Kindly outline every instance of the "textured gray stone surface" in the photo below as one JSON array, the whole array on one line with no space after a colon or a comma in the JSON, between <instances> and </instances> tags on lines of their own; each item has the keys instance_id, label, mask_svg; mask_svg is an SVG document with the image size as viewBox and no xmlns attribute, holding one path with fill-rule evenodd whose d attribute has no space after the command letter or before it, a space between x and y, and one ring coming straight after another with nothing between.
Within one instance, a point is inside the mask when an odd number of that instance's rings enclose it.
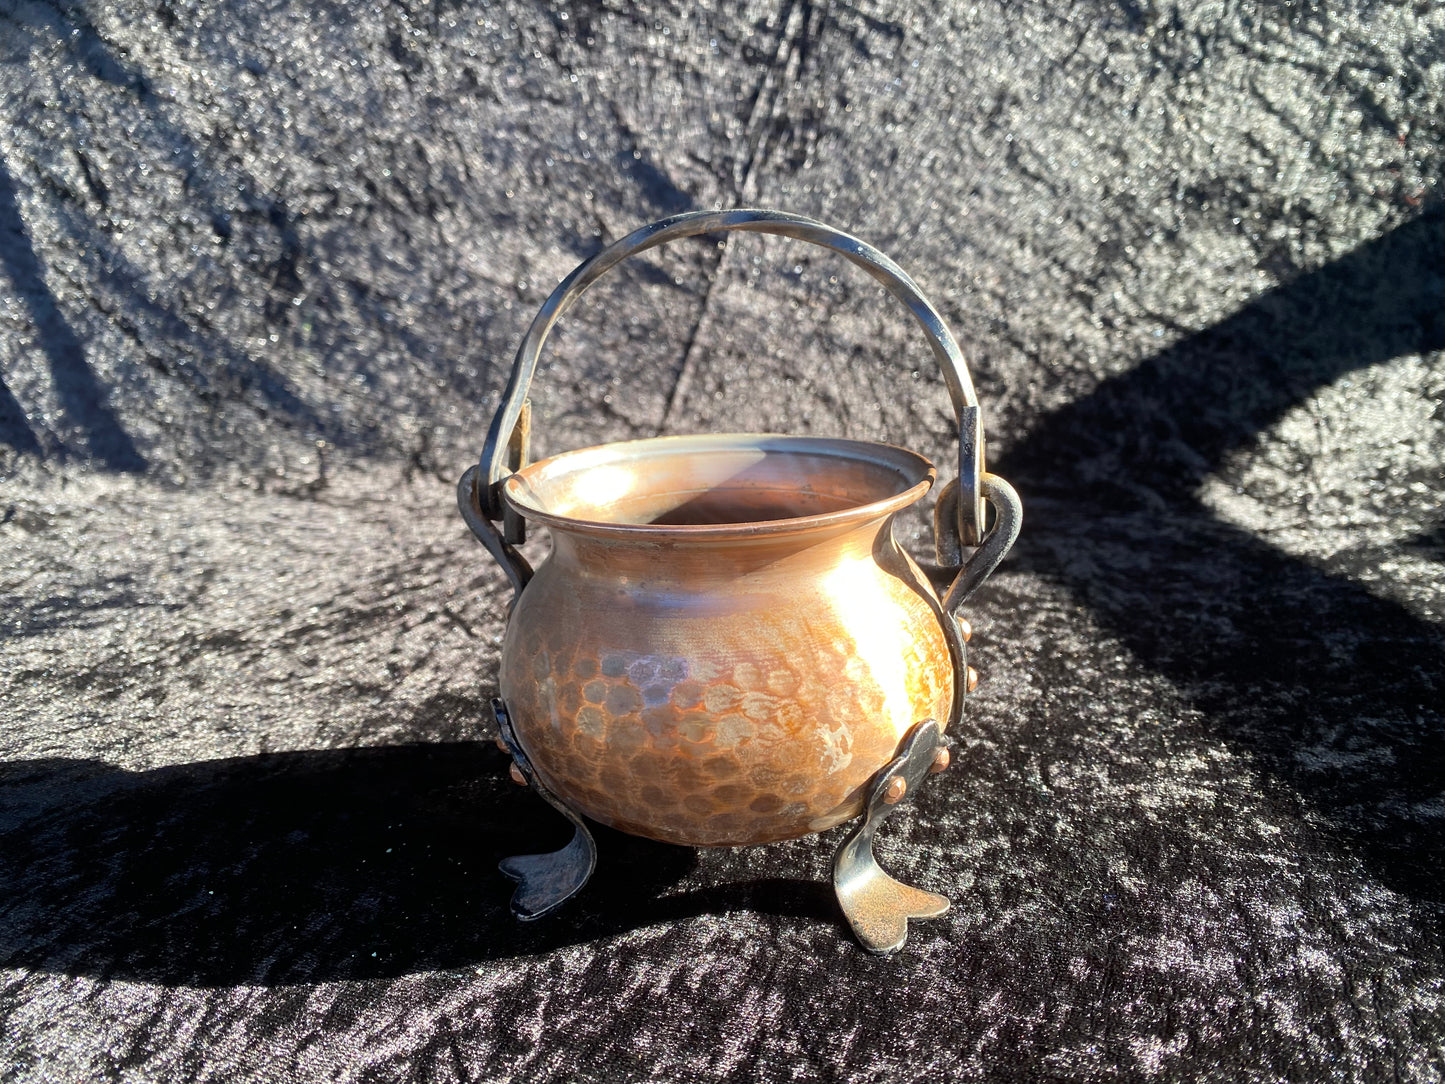
<instances>
[{"instance_id":1,"label":"textured gray stone surface","mask_svg":"<svg viewBox=\"0 0 1445 1084\"><path fill-rule=\"evenodd\" d=\"M11 1079L966 1079L1435 1080L1445 1074L1441 934L1445 336L1445 16L1434 4L821 5L634 10L630 5L0 3L0 1077ZM563 833L533 798L508 786L482 717L501 631L503 581L455 517L451 484L476 453L518 338L547 291L583 256L642 222L684 209L744 203L811 213L875 242L908 269L948 316L974 365L994 460L1024 493L1027 533L971 614L983 684L951 770L888 833L885 863L956 904L890 963L860 956L820 887L831 840L696 854L604 834L599 880L552 923L514 927L495 858ZM752 237L662 249L602 285L566 319L535 390L539 452L664 431L755 429L885 438L949 462L951 416L926 346L861 273L798 244ZM926 548L919 517L899 532Z\"/></svg>"}]
</instances>

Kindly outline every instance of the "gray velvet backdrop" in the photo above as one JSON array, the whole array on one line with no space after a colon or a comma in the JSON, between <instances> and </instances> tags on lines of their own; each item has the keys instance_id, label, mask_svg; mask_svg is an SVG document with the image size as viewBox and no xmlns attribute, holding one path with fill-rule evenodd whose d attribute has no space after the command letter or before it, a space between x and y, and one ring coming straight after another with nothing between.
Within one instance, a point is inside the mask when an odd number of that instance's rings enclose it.
<instances>
[{"instance_id":1,"label":"gray velvet backdrop","mask_svg":"<svg viewBox=\"0 0 1445 1084\"><path fill-rule=\"evenodd\" d=\"M1425 2L1021 3L539 4L0 0L0 1078L18 1081L1438 1080L1445 1076L1441 866L1445 853L1445 353L1445 8ZM824 881L836 835L762 848L696 852L605 833L595 882L549 922L516 926L497 858L565 839L561 820L507 779L484 717L502 628L503 580L455 516L452 486L479 447L518 338L546 293L577 261L641 223L692 207L766 205L817 216L878 244L911 272L949 318L975 370L994 464L1024 495L1025 536L970 612L982 684L945 773L885 832L884 864L955 902L890 961L865 957L846 936ZM889 439L948 463L952 433L945 390L907 317L837 257L773 238L680 243L627 267L566 318L535 389L539 453L663 431L762 430ZM916 553L928 544L917 516L898 526Z\"/></svg>"}]
</instances>

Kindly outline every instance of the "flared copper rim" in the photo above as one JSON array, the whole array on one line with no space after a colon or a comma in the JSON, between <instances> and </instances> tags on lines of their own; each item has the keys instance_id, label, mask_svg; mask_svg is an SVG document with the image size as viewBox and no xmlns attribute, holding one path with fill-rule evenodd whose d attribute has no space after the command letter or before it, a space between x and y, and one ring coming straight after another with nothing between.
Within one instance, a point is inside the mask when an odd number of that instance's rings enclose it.
<instances>
[{"instance_id":1,"label":"flared copper rim","mask_svg":"<svg viewBox=\"0 0 1445 1084\"><path fill-rule=\"evenodd\" d=\"M565 452L532 463L504 480L503 498L528 521L565 531L608 537L658 540L732 540L769 537L855 526L898 511L918 501L933 484L937 473L931 461L918 453L886 443L837 438L804 437L772 434L714 434L691 436L669 436L606 444ZM749 451L842 458L892 470L898 475L899 492L886 497L828 512L784 518L712 524L621 523L571 517L542 509L534 499L537 483L549 475L616 465L633 468L646 459L663 456L692 456Z\"/></svg>"}]
</instances>

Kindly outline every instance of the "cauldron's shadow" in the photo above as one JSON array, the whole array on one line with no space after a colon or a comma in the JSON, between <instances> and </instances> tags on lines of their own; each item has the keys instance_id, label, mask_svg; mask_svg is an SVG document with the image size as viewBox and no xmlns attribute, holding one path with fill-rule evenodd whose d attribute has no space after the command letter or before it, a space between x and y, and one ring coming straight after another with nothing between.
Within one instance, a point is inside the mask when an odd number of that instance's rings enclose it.
<instances>
[{"instance_id":1,"label":"cauldron's shadow","mask_svg":"<svg viewBox=\"0 0 1445 1084\"><path fill-rule=\"evenodd\" d=\"M511 886L496 869L505 855L553 849L566 842L568 827L531 795L506 781L506 760L490 743L456 743L287 753L188 764L134 774L92 761L42 760L0 765L0 965L174 985L287 984L390 976L532 954L697 915L745 910L840 921L826 883L779 879L695 886L698 852L599 829L599 870L580 897L544 921L521 925L509 913Z\"/></svg>"}]
</instances>

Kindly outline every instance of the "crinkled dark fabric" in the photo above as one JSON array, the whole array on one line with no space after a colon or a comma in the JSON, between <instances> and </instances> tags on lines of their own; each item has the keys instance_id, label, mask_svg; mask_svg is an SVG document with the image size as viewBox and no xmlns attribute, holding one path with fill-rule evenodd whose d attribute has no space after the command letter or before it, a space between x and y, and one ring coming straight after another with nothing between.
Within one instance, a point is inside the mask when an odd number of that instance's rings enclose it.
<instances>
[{"instance_id":1,"label":"crinkled dark fabric","mask_svg":"<svg viewBox=\"0 0 1445 1084\"><path fill-rule=\"evenodd\" d=\"M1438 1080L1445 1076L1441 870L1445 852L1445 354L1445 8L1423 3L726 5L325 4L0 0L0 1078L16 1081ZM975 370L994 469L1019 487L1027 512L1018 548L969 608L982 684L954 741L954 763L883 829L881 860L898 877L953 899L891 959L866 956L847 935L826 879L841 830L783 845L697 852L599 830L600 866L586 890L549 919L518 925L497 860L565 842L566 824L507 775L489 720L506 582L455 516L452 485L477 452L518 340L548 290L582 258L641 223L692 207L770 205L820 217L876 243L912 273L954 326ZM566 317L534 389L538 453L660 432L739 430L842 434L908 445L949 468L955 434L943 382L907 316L835 255L773 238L679 242L622 268ZM921 555L929 545L922 514L898 520L899 535Z\"/></svg>"}]
</instances>

